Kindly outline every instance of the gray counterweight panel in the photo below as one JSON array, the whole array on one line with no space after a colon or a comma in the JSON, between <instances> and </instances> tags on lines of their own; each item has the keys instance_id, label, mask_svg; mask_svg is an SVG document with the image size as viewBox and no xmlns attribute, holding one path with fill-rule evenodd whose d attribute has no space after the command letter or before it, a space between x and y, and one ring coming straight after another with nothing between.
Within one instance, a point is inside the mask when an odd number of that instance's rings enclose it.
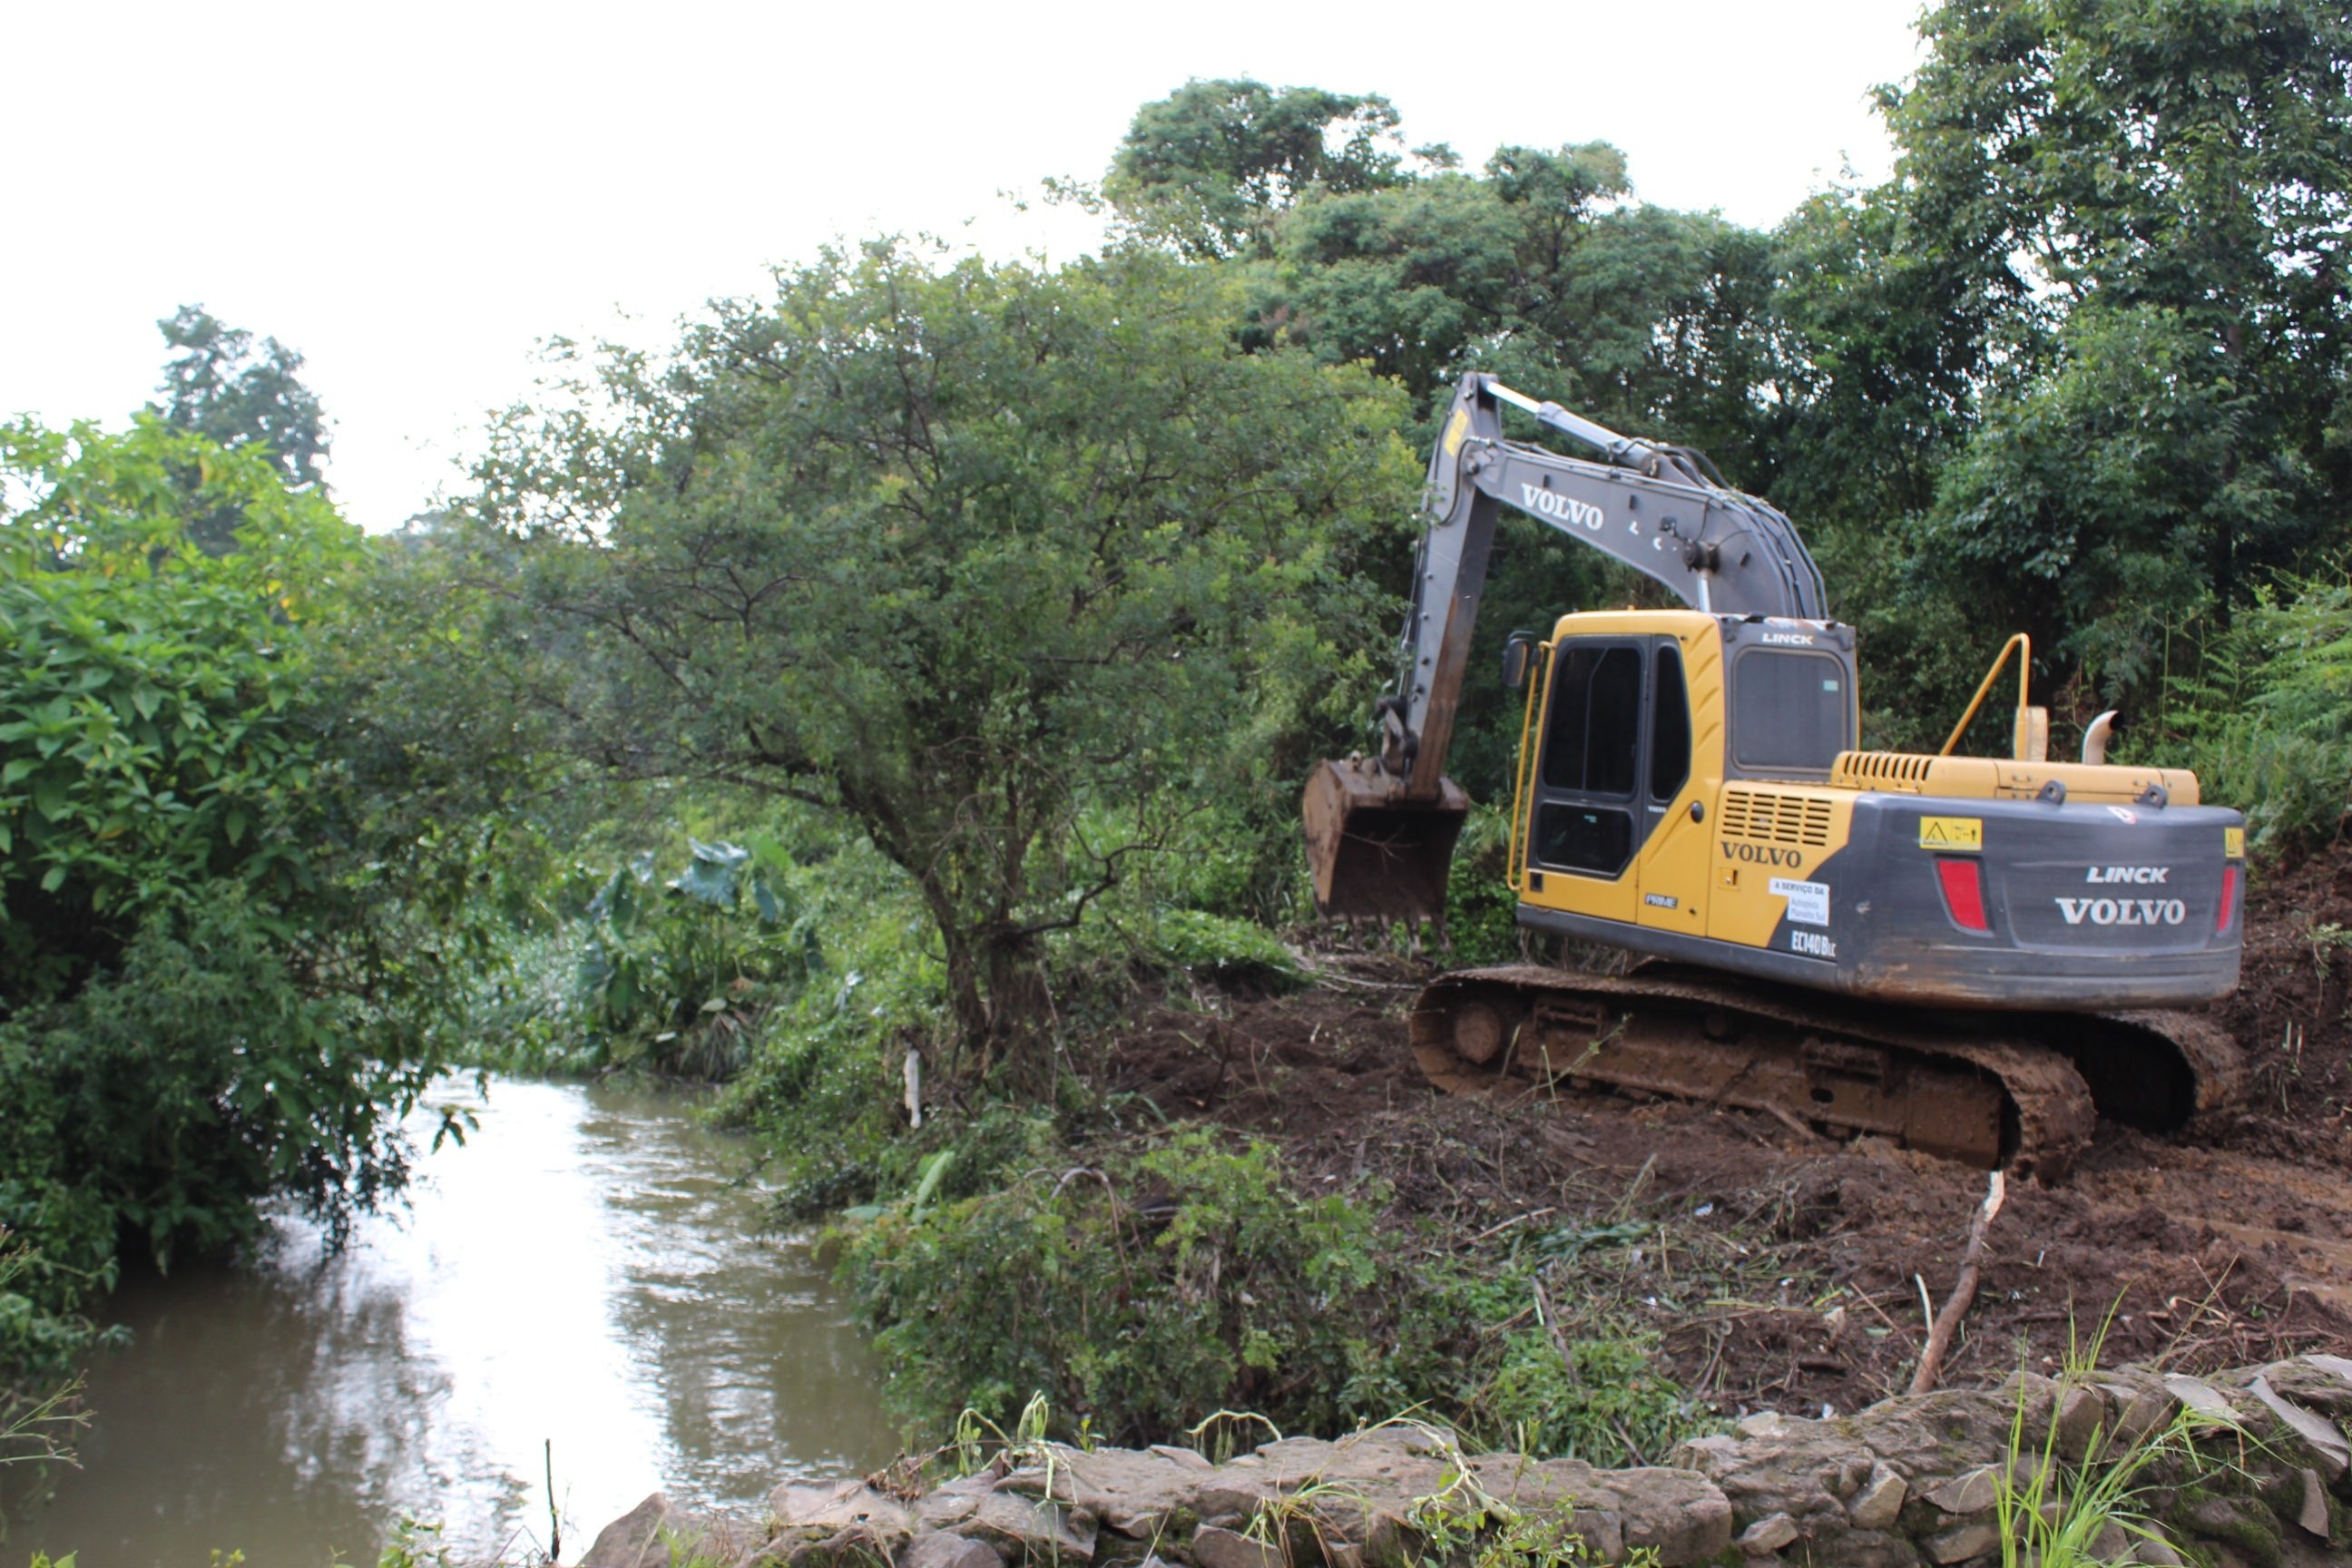
<instances>
[{"instance_id":1,"label":"gray counterweight panel","mask_svg":"<svg viewBox=\"0 0 2352 1568\"><path fill-rule=\"evenodd\" d=\"M1807 874L1829 889L1827 927L1780 921L1765 949L1521 906L1521 923L1706 966L1898 1002L1993 1009L2084 1011L2173 1005L2219 999L2235 989L2240 971L2244 867L2225 858L2226 830L2243 826L2240 813L2217 807L2122 807L1865 794L1855 800L1847 845ZM1956 916L1937 864L1952 861L1980 888L1986 931L1968 930ZM1974 826L1975 847L1955 847L1947 831L1922 836L1927 819ZM2233 865L2237 910L2221 921L2225 868Z\"/></svg>"}]
</instances>

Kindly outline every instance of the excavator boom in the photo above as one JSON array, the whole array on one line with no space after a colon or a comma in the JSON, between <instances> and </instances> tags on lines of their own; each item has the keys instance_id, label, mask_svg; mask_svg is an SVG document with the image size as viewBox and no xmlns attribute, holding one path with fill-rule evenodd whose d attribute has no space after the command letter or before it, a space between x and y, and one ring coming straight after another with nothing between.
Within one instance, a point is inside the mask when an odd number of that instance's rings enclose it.
<instances>
[{"instance_id":1,"label":"excavator boom","mask_svg":"<svg viewBox=\"0 0 2352 1568\"><path fill-rule=\"evenodd\" d=\"M1404 919L1441 917L1452 855L1468 803L1444 774L1497 520L1504 505L1517 509L1661 583L1690 607L1719 613L1817 618L1822 613L1822 579L1789 519L1764 501L1721 484L1693 452L1625 437L1475 372L1462 378L1431 461L1423 503L1426 523L1401 653L1397 690L1381 701L1379 756L1323 764L1312 775L1304 805L1305 829L1318 913ZM1501 410L1507 404L1595 450L1597 458L1576 458L1504 437Z\"/></svg>"}]
</instances>

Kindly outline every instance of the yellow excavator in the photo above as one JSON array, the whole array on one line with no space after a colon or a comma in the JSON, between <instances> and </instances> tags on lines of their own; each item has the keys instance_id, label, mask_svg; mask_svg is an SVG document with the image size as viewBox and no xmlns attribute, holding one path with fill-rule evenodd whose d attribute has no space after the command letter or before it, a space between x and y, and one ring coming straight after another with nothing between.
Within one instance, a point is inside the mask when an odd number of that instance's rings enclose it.
<instances>
[{"instance_id":1,"label":"yellow excavator","mask_svg":"<svg viewBox=\"0 0 2352 1568\"><path fill-rule=\"evenodd\" d=\"M2232 1099L2243 1071L2227 1036L2189 1006L2227 996L2238 984L2245 871L2242 816L2201 804L2192 773L2104 762L2110 714L2088 727L2081 763L2049 761L2047 711L2029 705L2030 644L2013 637L1937 755L1861 749L1853 629L1827 618L1821 576L1790 521L1766 502L1729 488L1690 449L1630 438L1475 373L1461 381L1430 465L1424 532L1395 685L1376 705L1377 752L1317 766L1302 805L1317 907L1324 916L1440 919L1467 796L1444 772L1499 510L1509 505L1663 584L1686 608L1568 613L1543 637L1516 632L1506 644L1503 682L1524 694L1507 870L1522 927L1636 955L1625 973L1522 964L1444 973L1420 993L1409 1026L1423 1073L1446 1091L1580 1086L1747 1107L1828 1135L1872 1134L1957 1160L2058 1180L2092 1140L2099 1118L2170 1131ZM1953 754L2013 653L2019 668L2010 757ZM1504 435L1505 405L1592 451L1576 458Z\"/></svg>"}]
</instances>

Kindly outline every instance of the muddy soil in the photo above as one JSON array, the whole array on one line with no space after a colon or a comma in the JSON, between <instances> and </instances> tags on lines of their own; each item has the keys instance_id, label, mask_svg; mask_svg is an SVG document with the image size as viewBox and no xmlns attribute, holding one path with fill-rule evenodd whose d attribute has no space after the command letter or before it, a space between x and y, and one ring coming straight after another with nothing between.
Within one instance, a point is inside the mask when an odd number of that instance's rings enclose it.
<instances>
[{"instance_id":1,"label":"muddy soil","mask_svg":"<svg viewBox=\"0 0 2352 1568\"><path fill-rule=\"evenodd\" d=\"M1140 1017L1109 1062L1114 1085L1149 1095L1171 1118L1207 1120L1275 1139L1311 1184L1375 1178L1408 1245L1456 1253L1565 1239L1590 1309L1661 1334L1670 1373L1720 1410L1852 1411L1907 1384L1935 1306L1951 1290L1985 1174L1872 1140L1836 1143L1759 1114L1597 1093L1528 1091L1508 1100L1432 1094L1411 1062L1402 1013L1429 967L1390 956L1321 954L1316 988L1282 997L1197 997ZM2023 1363L2042 1371L2088 1352L2190 1371L2243 1365L2305 1350L2352 1351L2352 1032L2346 1020L2352 957L2352 853L2336 852L2259 878L2250 900L2244 985L2218 1013L2249 1058L2246 1096L2233 1111L2176 1135L2156 1136L2109 1124L2063 1186L2014 1185L1991 1233L1982 1289L1946 1365L1946 1385L1990 1384Z\"/></svg>"}]
</instances>

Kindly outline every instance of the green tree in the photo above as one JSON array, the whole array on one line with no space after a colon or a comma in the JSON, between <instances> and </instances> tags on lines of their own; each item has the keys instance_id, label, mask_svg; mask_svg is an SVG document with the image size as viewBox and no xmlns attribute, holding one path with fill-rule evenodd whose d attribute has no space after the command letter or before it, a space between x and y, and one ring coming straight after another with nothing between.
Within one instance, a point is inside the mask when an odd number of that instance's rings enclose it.
<instances>
[{"instance_id":1,"label":"green tree","mask_svg":"<svg viewBox=\"0 0 2352 1568\"><path fill-rule=\"evenodd\" d=\"M484 634L521 652L521 678L555 743L622 773L722 780L845 813L919 888L941 948L958 1035L984 1057L1009 1053L1035 1084L1042 1064L1024 1048L1042 1016L1040 941L1068 927L1209 799L1291 785L1313 751L1301 728L1322 703L1352 710L1384 610L1349 562L1392 550L1416 482L1393 393L1360 368L1326 366L1299 353L1244 353L1231 341L1232 284L1217 273L1139 247L1055 270L935 262L905 245L881 242L783 274L772 302L728 304L663 368L623 353L605 358L596 395L620 413L610 422L560 409L514 417L484 474L479 572L517 606Z\"/></svg>"},{"instance_id":2,"label":"green tree","mask_svg":"<svg viewBox=\"0 0 2352 1568\"><path fill-rule=\"evenodd\" d=\"M321 469L331 441L320 400L299 378L304 358L272 337L257 345L251 332L226 325L199 305L185 305L157 324L173 353L158 390L162 401L147 409L173 427L195 434L232 450L256 447L267 451L288 486L326 488ZM241 519L232 508L194 521L197 542L216 554L227 549Z\"/></svg>"},{"instance_id":3,"label":"green tree","mask_svg":"<svg viewBox=\"0 0 2352 1568\"><path fill-rule=\"evenodd\" d=\"M1901 552L1920 602L1973 600L1992 613L1971 642L1990 641L1996 619L2034 631L2051 674L2088 676L2111 699L2150 695L2162 661L2162 634L2209 605L2222 621L2264 576L2321 557L2343 540L2352 482L2343 241L2352 213L2352 17L2317 0L1952 0L1922 19L1930 56L1914 82L1883 98L1901 156L1885 190L1818 206L1790 237L1802 261L1791 299L1817 440L1796 460L1817 492L1852 472L1912 515ZM1878 452L1912 432L1955 462L1921 505L1918 464L1855 464L1857 432Z\"/></svg>"},{"instance_id":4,"label":"green tree","mask_svg":"<svg viewBox=\"0 0 2352 1568\"><path fill-rule=\"evenodd\" d=\"M1251 79L1192 80L1173 94L1139 109L1114 160L1104 194L1130 216L1195 259L1265 252L1273 218L1311 188L1357 192L1393 184L1402 177L1404 156L1396 109L1383 97L1303 88L1273 89ZM1444 161L1452 154L1433 147L1422 155Z\"/></svg>"},{"instance_id":5,"label":"green tree","mask_svg":"<svg viewBox=\"0 0 2352 1568\"><path fill-rule=\"evenodd\" d=\"M1697 445L1750 489L1771 483L1780 410L1770 396L1780 364L1770 325L1770 246L1765 237L1709 214L1681 213L1634 201L1623 154L1605 142L1555 148L1503 147L1476 175L1454 170L1402 171L1384 183L1350 189L1317 184L1271 221L1271 259L1230 263L1244 279L1244 345L1304 348L1329 363L1362 363L1402 382L1410 398L1407 445L1425 453L1459 375L1483 369L1622 430ZM1507 521L1480 622L1474 667L1485 667L1511 629L1545 626L1562 610L1651 595L1651 586L1529 521ZM1450 772L1482 797L1505 790L1518 729L1518 710L1496 685L1480 682L1466 692ZM1411 559L1401 553L1388 580L1400 590Z\"/></svg>"},{"instance_id":6,"label":"green tree","mask_svg":"<svg viewBox=\"0 0 2352 1568\"><path fill-rule=\"evenodd\" d=\"M141 1237L158 1257L220 1246L252 1229L263 1196L290 1193L335 1219L397 1187L404 1168L399 1120L441 1066L430 1028L447 970L437 918L457 903L424 835L355 776L341 654L358 633L349 595L372 550L315 488L289 489L273 461L142 417L131 430L0 428L0 626L13 655L0 677L0 1223L41 1255L47 1307L69 1306L109 1272L120 1237ZM214 555L195 544L194 522L224 513L238 518L232 552ZM0 1360L25 1349L0 1330Z\"/></svg>"}]
</instances>

